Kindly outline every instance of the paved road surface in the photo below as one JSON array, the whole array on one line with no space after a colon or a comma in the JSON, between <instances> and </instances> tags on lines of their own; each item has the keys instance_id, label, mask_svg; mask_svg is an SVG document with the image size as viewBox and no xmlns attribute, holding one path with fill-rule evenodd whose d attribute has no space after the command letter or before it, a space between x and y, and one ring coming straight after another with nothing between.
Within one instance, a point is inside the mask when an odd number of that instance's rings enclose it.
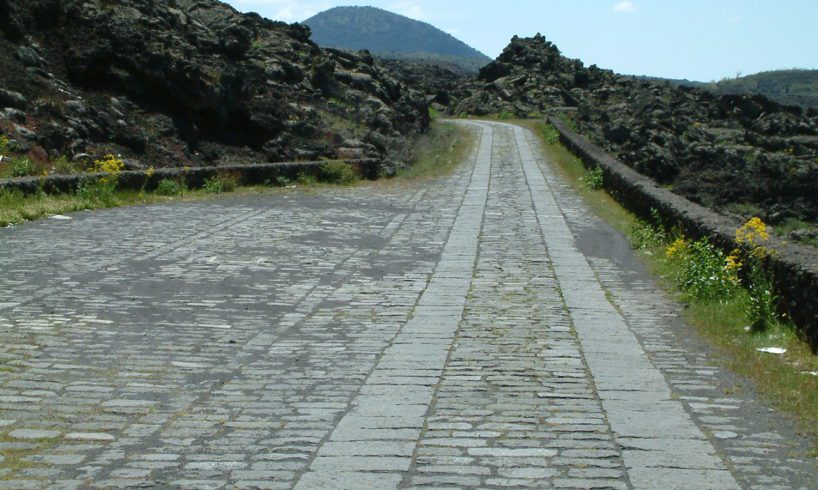
<instances>
[{"instance_id":1,"label":"paved road surface","mask_svg":"<svg viewBox=\"0 0 818 490\"><path fill-rule=\"evenodd\" d=\"M480 136L478 147L453 177L420 184L383 183L354 188L227 198L212 201L79 213L70 220L46 220L0 231L0 477L0 488L47 488L150 486L177 488L418 488L422 487L541 488L815 488L818 474L805 444L782 418L755 400L746 383L721 370L631 254L623 238L591 216L544 160L534 137L523 129L501 124L465 123Z\"/></svg>"}]
</instances>

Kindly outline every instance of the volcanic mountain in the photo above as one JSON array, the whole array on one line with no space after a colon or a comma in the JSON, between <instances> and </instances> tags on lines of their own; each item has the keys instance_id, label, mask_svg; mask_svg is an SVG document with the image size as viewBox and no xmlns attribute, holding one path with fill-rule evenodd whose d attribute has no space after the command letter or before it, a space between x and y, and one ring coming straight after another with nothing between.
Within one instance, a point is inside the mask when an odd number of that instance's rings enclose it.
<instances>
[{"instance_id":1,"label":"volcanic mountain","mask_svg":"<svg viewBox=\"0 0 818 490\"><path fill-rule=\"evenodd\" d=\"M374 7L336 7L318 14L303 22L312 29L312 40L322 46L351 50L368 50L378 57L452 66L474 73L482 66L490 62L490 58L447 33L429 24Z\"/></svg>"}]
</instances>

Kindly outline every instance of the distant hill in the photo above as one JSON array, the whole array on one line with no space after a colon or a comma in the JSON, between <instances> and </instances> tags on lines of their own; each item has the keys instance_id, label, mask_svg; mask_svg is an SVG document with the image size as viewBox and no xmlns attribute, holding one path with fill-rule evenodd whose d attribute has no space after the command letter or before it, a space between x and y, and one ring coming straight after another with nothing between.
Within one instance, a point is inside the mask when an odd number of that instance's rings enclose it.
<instances>
[{"instance_id":1,"label":"distant hill","mask_svg":"<svg viewBox=\"0 0 818 490\"><path fill-rule=\"evenodd\" d=\"M313 41L322 46L351 50L367 49L377 57L400 59L447 66L454 65L473 73L493 60L459 40L429 24L373 7L336 7L318 14L302 23L310 27Z\"/></svg>"},{"instance_id":2,"label":"distant hill","mask_svg":"<svg viewBox=\"0 0 818 490\"><path fill-rule=\"evenodd\" d=\"M715 84L707 84L705 88L709 88L721 94L739 94L760 93L780 103L790 105L797 105L818 108L818 70L791 69L763 72L738 78L723 80Z\"/></svg>"},{"instance_id":3,"label":"distant hill","mask_svg":"<svg viewBox=\"0 0 818 490\"><path fill-rule=\"evenodd\" d=\"M668 79L645 76L635 76L634 79L654 81L666 81L675 86L686 85L706 89L718 94L732 94L736 95L753 94L761 94L782 104L818 108L818 70L790 69L763 72L751 75L709 83L686 80Z\"/></svg>"}]
</instances>

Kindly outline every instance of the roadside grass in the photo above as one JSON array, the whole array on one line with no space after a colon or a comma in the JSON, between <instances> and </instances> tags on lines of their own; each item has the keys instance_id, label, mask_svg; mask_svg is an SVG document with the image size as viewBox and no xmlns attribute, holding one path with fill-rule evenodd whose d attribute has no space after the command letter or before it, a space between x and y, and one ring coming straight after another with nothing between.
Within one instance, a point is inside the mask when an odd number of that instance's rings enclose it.
<instances>
[{"instance_id":1,"label":"roadside grass","mask_svg":"<svg viewBox=\"0 0 818 490\"><path fill-rule=\"evenodd\" d=\"M678 287L673 278L680 267L667 258L667 250L672 241L673 235L650 236L655 230L643 238L648 242L637 251L651 272L660 278L660 283L674 299L684 304L684 318L718 351L722 363L729 369L752 380L755 388L768 403L794 418L801 432L813 441L813 456L818 456L818 358L798 335L794 326L785 319L776 319L764 329L748 328L753 323L749 315L751 296L746 289L740 288L728 298L717 301L692 298ZM550 125L534 120L513 120L509 122L529 128L538 135L547 155L555 165L557 171L596 215L627 236L633 236L635 230L644 230L644 224L624 208L602 188L595 189L587 183L588 171L580 160L558 142ZM779 355L760 352L757 348L780 347L787 350L785 354Z\"/></svg>"},{"instance_id":2,"label":"roadside grass","mask_svg":"<svg viewBox=\"0 0 818 490\"><path fill-rule=\"evenodd\" d=\"M466 157L475 144L475 134L468 129L453 123L434 120L429 132L417 137L411 157L413 164L407 167L398 169L396 177L403 180L423 180L444 177L450 175Z\"/></svg>"},{"instance_id":3,"label":"roadside grass","mask_svg":"<svg viewBox=\"0 0 818 490\"><path fill-rule=\"evenodd\" d=\"M789 218L775 227L774 232L777 236L785 240L789 239L793 232L805 231L812 232L811 234L795 241L798 243L818 247L818 224L808 222L794 218Z\"/></svg>"},{"instance_id":4,"label":"roadside grass","mask_svg":"<svg viewBox=\"0 0 818 490\"><path fill-rule=\"evenodd\" d=\"M20 191L0 191L0 227L18 224L51 216L81 211L116 207L211 199L217 196L242 195L286 192L296 188L308 192L317 192L328 187L363 185L371 184L359 178L352 168L340 161L327 160L316 174L304 173L292 180L281 177L265 185L239 186L235 175L219 175L208 179L201 189L189 189L185 180L163 179L154 191L114 190L110 180L101 186L89 185L83 186L72 193L49 194L42 192L26 196ZM435 121L427 134L420 135L415 142L412 157L414 164L399 170L395 181L431 179L450 175L472 148L475 138L471 131L455 124Z\"/></svg>"}]
</instances>

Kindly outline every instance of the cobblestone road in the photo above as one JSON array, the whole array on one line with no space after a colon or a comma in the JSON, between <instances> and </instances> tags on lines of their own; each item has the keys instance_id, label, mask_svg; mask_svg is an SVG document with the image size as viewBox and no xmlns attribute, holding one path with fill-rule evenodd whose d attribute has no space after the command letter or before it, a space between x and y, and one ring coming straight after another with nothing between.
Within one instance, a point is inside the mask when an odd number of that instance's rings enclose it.
<instances>
[{"instance_id":1,"label":"cobblestone road","mask_svg":"<svg viewBox=\"0 0 818 490\"><path fill-rule=\"evenodd\" d=\"M478 146L453 177L420 184L383 184L316 192L297 192L75 214L72 220L44 220L0 232L0 488L155 487L182 488L418 488L422 487L651 488L816 488L818 472L808 446L784 419L757 401L747 384L720 369L630 253L622 237L591 216L544 160L534 137L522 129L497 123L465 123L480 136Z\"/></svg>"}]
</instances>

